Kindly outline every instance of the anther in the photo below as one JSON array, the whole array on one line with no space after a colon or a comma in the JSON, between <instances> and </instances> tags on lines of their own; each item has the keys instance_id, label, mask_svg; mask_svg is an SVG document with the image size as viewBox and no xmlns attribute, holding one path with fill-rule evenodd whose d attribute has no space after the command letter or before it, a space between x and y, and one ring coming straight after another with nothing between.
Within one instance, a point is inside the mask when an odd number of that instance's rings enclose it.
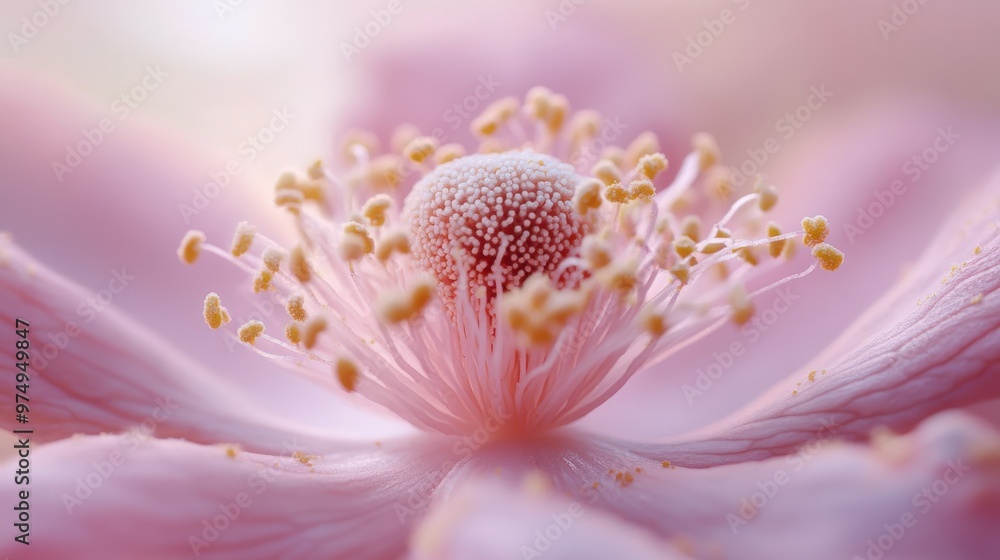
<instances>
[{"instance_id":1,"label":"anther","mask_svg":"<svg viewBox=\"0 0 1000 560\"><path fill-rule=\"evenodd\" d=\"M819 243L813 247L812 252L813 257L816 258L822 268L829 271L835 271L840 267L844 260L844 253L827 243Z\"/></svg>"},{"instance_id":2,"label":"anther","mask_svg":"<svg viewBox=\"0 0 1000 560\"><path fill-rule=\"evenodd\" d=\"M731 291L729 301L731 309L731 319L738 325L745 325L750 319L754 312L753 302L748 299L745 289L741 286L737 286Z\"/></svg>"},{"instance_id":3,"label":"anther","mask_svg":"<svg viewBox=\"0 0 1000 560\"><path fill-rule=\"evenodd\" d=\"M338 380L347 392L354 392L360 375L358 366L353 361L348 358L341 357L336 360L335 367L335 372Z\"/></svg>"},{"instance_id":4,"label":"anther","mask_svg":"<svg viewBox=\"0 0 1000 560\"><path fill-rule=\"evenodd\" d=\"M605 199L614 204L622 204L629 201L629 193L619 182L614 184L610 185L605 189L604 194Z\"/></svg>"},{"instance_id":5,"label":"anther","mask_svg":"<svg viewBox=\"0 0 1000 560\"><path fill-rule=\"evenodd\" d=\"M437 140L432 137L418 137L410 142L403 150L403 156L418 164L423 162L434 154L439 146Z\"/></svg>"},{"instance_id":6,"label":"anther","mask_svg":"<svg viewBox=\"0 0 1000 560\"><path fill-rule=\"evenodd\" d=\"M593 166L591 173L606 185L610 185L621 182L622 178L622 172L616 164L610 160L606 159L602 159Z\"/></svg>"},{"instance_id":7,"label":"anther","mask_svg":"<svg viewBox=\"0 0 1000 560\"><path fill-rule=\"evenodd\" d=\"M755 191L758 197L758 206L762 211L767 212L775 206L778 200L778 194L777 190L774 186L763 183L759 178L755 186Z\"/></svg>"},{"instance_id":8,"label":"anther","mask_svg":"<svg viewBox=\"0 0 1000 560\"><path fill-rule=\"evenodd\" d=\"M286 325L285 330L285 335L289 342L294 345L298 345L301 341L301 334L300 327L298 323L293 322Z\"/></svg>"},{"instance_id":9,"label":"anther","mask_svg":"<svg viewBox=\"0 0 1000 560\"><path fill-rule=\"evenodd\" d=\"M207 295L204 302L203 315L206 322L211 329L216 329L229 320L228 313L221 305L220 297L217 293L213 292Z\"/></svg>"},{"instance_id":10,"label":"anther","mask_svg":"<svg viewBox=\"0 0 1000 560\"><path fill-rule=\"evenodd\" d=\"M787 240L781 239L782 240L771 241L769 244L769 253L773 258L777 258L781 255ZM776 222L769 222L767 226L767 236L770 238L776 237L782 234L780 227Z\"/></svg>"},{"instance_id":11,"label":"anther","mask_svg":"<svg viewBox=\"0 0 1000 560\"><path fill-rule=\"evenodd\" d=\"M304 325L301 334L303 346L307 349L312 349L315 345L317 340L317 336L327 328L327 320L320 316L316 316L309 319Z\"/></svg>"},{"instance_id":12,"label":"anther","mask_svg":"<svg viewBox=\"0 0 1000 560\"><path fill-rule=\"evenodd\" d=\"M286 311L293 320L300 322L305 321L307 314L304 307L304 296L301 294L294 294L288 298L286 305Z\"/></svg>"},{"instance_id":13,"label":"anther","mask_svg":"<svg viewBox=\"0 0 1000 560\"><path fill-rule=\"evenodd\" d=\"M584 215L591 209L597 209L602 205L601 190L602 186L600 181L589 179L580 182L575 191L573 201L574 207L578 214Z\"/></svg>"},{"instance_id":14,"label":"anther","mask_svg":"<svg viewBox=\"0 0 1000 560\"><path fill-rule=\"evenodd\" d=\"M260 270L258 274L254 279L253 288L254 293L258 293L269 290L271 287L271 282L273 278L273 274L269 269L265 268Z\"/></svg>"},{"instance_id":15,"label":"anther","mask_svg":"<svg viewBox=\"0 0 1000 560\"><path fill-rule=\"evenodd\" d=\"M378 194L369 199L362 207L362 213L372 226L377 227L384 225L386 221L386 213L390 208L392 204L391 198L385 194Z\"/></svg>"},{"instance_id":16,"label":"anther","mask_svg":"<svg viewBox=\"0 0 1000 560\"><path fill-rule=\"evenodd\" d=\"M651 180L655 179L659 174L667 169L668 165L667 158L661 153L653 153L641 157L638 162L637 169L647 178Z\"/></svg>"},{"instance_id":17,"label":"anther","mask_svg":"<svg viewBox=\"0 0 1000 560\"><path fill-rule=\"evenodd\" d=\"M697 133L692 138L692 145L699 158L699 169L703 172L715 166L721 159L720 151L714 137L707 133Z\"/></svg>"},{"instance_id":18,"label":"anther","mask_svg":"<svg viewBox=\"0 0 1000 560\"><path fill-rule=\"evenodd\" d=\"M265 328L264 324L260 321L256 320L250 320L239 328L237 333L240 340L245 343L253 345L258 337L264 332Z\"/></svg>"},{"instance_id":19,"label":"anther","mask_svg":"<svg viewBox=\"0 0 1000 560\"><path fill-rule=\"evenodd\" d=\"M289 264L292 274L302 283L308 282L311 278L311 272L306 257L306 253L304 248L301 244L297 244L291 248L289 255Z\"/></svg>"},{"instance_id":20,"label":"anther","mask_svg":"<svg viewBox=\"0 0 1000 560\"><path fill-rule=\"evenodd\" d=\"M195 230L190 230L185 234L177 251L177 255L182 262L186 264L193 264L199 257L202 245L207 238L203 232Z\"/></svg>"},{"instance_id":21,"label":"anther","mask_svg":"<svg viewBox=\"0 0 1000 560\"><path fill-rule=\"evenodd\" d=\"M803 239L803 244L809 247L813 247L825 241L829 233L829 225L827 220L823 215L819 215L812 218L807 217L802 220L801 224L805 232Z\"/></svg>"},{"instance_id":22,"label":"anther","mask_svg":"<svg viewBox=\"0 0 1000 560\"><path fill-rule=\"evenodd\" d=\"M283 251L272 247L265 250L262 255L262 260L266 269L273 273L277 273L279 271L280 265L285 256Z\"/></svg>"},{"instance_id":23,"label":"anther","mask_svg":"<svg viewBox=\"0 0 1000 560\"><path fill-rule=\"evenodd\" d=\"M238 257L247 252L251 245L256 232L255 228L245 221L238 224L233 239L231 251L234 256Z\"/></svg>"}]
</instances>

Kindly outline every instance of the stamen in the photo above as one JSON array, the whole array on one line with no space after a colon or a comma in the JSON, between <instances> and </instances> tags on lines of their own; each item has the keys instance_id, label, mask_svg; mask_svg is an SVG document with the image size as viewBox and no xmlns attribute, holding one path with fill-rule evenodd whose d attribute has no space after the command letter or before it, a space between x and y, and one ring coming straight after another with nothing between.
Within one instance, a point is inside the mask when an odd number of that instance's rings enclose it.
<instances>
[{"instance_id":1,"label":"stamen","mask_svg":"<svg viewBox=\"0 0 1000 560\"><path fill-rule=\"evenodd\" d=\"M265 250L262 254L262 260L267 270L273 273L277 273L279 270L281 261L284 259L284 252L279 249L271 247Z\"/></svg>"},{"instance_id":2,"label":"stamen","mask_svg":"<svg viewBox=\"0 0 1000 560\"><path fill-rule=\"evenodd\" d=\"M229 321L228 312L221 305L221 300L218 294L212 292L207 295L204 301L203 317L210 328L215 329L219 328L222 324Z\"/></svg>"},{"instance_id":3,"label":"stamen","mask_svg":"<svg viewBox=\"0 0 1000 560\"><path fill-rule=\"evenodd\" d=\"M310 268L306 259L306 255L304 247L297 243L291 250L289 254L289 263L291 271L298 280L303 283L309 282L311 278L311 273Z\"/></svg>"},{"instance_id":4,"label":"stamen","mask_svg":"<svg viewBox=\"0 0 1000 560\"><path fill-rule=\"evenodd\" d=\"M177 255L182 262L186 264L192 264L196 261L200 254L202 246L206 239L205 233L195 230L190 230L185 234L177 251Z\"/></svg>"},{"instance_id":5,"label":"stamen","mask_svg":"<svg viewBox=\"0 0 1000 560\"><path fill-rule=\"evenodd\" d=\"M815 246L823 242L829 234L829 225L827 220L823 215L819 215L812 218L807 217L802 220L801 224L805 232L803 240L803 244L809 247Z\"/></svg>"},{"instance_id":6,"label":"stamen","mask_svg":"<svg viewBox=\"0 0 1000 560\"><path fill-rule=\"evenodd\" d=\"M301 332L302 345L307 349L311 349L316 345L317 337L319 334L327 329L327 321L321 316L315 316L306 321Z\"/></svg>"},{"instance_id":7,"label":"stamen","mask_svg":"<svg viewBox=\"0 0 1000 560\"><path fill-rule=\"evenodd\" d=\"M257 230L246 221L238 223L234 236L232 244L231 252L234 257L238 257L247 252L250 248Z\"/></svg>"},{"instance_id":8,"label":"stamen","mask_svg":"<svg viewBox=\"0 0 1000 560\"><path fill-rule=\"evenodd\" d=\"M777 258L781 255L785 245L785 240L782 239L769 242L769 253L773 258ZM769 222L767 225L767 237L772 238L777 237L781 235L781 228L774 222Z\"/></svg>"},{"instance_id":9,"label":"stamen","mask_svg":"<svg viewBox=\"0 0 1000 560\"><path fill-rule=\"evenodd\" d=\"M830 244L824 243L819 243L813 247L812 254L817 260L822 268L829 271L836 271L841 265L845 258L844 253L838 250Z\"/></svg>"},{"instance_id":10,"label":"stamen","mask_svg":"<svg viewBox=\"0 0 1000 560\"><path fill-rule=\"evenodd\" d=\"M335 370L338 380L347 392L355 392L360 375L359 369L355 362L347 358L340 358L336 361Z\"/></svg>"},{"instance_id":11,"label":"stamen","mask_svg":"<svg viewBox=\"0 0 1000 560\"><path fill-rule=\"evenodd\" d=\"M289 316L295 321L302 322L306 320L307 314L304 308L304 296L301 294L294 294L287 299L286 310Z\"/></svg>"},{"instance_id":12,"label":"stamen","mask_svg":"<svg viewBox=\"0 0 1000 560\"><path fill-rule=\"evenodd\" d=\"M264 332L265 328L264 324L257 320L251 320L238 329L238 336L241 341L248 344L253 345L258 337Z\"/></svg>"}]
</instances>

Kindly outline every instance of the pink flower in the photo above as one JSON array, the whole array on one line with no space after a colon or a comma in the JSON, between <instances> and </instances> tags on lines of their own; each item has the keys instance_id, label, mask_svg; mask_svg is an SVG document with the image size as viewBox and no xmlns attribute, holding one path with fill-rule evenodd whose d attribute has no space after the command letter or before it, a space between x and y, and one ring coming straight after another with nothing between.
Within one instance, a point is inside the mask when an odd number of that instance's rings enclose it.
<instances>
[{"instance_id":1,"label":"pink flower","mask_svg":"<svg viewBox=\"0 0 1000 560\"><path fill-rule=\"evenodd\" d=\"M73 140L89 121L50 92L20 77L4 82L5 112L11 183L37 187L7 190L4 219L17 237L0 241L1 314L6 324L30 321L31 548L21 548L10 529L2 549L23 557L418 558L985 558L998 547L994 529L1000 517L1000 435L959 409L998 397L998 176L983 177L982 162L994 163L988 128L927 103L879 109L874 117L827 125L776 166L774 185L750 177L736 185L710 137L698 136L689 155L685 133L641 134L648 95L631 107L615 86L590 98L634 115L617 151L594 141L613 125L547 89L532 90L525 103L503 96L525 84L499 87L484 115L446 142L395 126L375 104L356 120L381 134L354 134L330 163L283 175L273 195L288 218L280 223L245 201L236 186L203 208L177 251L186 268L171 258L186 227L176 213L168 228L156 220L195 205L189 187L219 169L199 169L181 149L127 130L52 190L48 149ZM921 171L922 181L893 186L907 157L955 140L965 148ZM440 111L419 112L429 101L413 87L414 118L429 135ZM6 429L16 430L14 384L8 382L1 413ZM97 226L80 209L111 217ZM916 258L901 280L894 267ZM5 478L10 497L25 486Z\"/></svg>"}]
</instances>

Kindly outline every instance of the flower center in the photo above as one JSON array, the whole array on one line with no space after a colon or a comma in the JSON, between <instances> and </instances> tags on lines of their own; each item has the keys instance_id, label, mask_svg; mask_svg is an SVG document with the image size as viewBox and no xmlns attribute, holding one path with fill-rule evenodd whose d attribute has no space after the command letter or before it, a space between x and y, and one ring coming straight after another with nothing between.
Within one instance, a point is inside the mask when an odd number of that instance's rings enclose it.
<instances>
[{"instance_id":1,"label":"flower center","mask_svg":"<svg viewBox=\"0 0 1000 560\"><path fill-rule=\"evenodd\" d=\"M255 297L274 297L288 313L282 336L272 336L262 320L241 321L231 316L217 293L209 294L204 303L205 321L294 372L378 403L421 428L448 434L537 432L574 422L608 399L635 374L731 321L742 325L753 318L755 297L819 268L835 270L844 255L824 241L830 228L822 215L802 220L802 230L786 233L763 216L778 201L775 189L759 180L752 186L733 185L711 137L700 134L669 184L661 182L668 165L654 135L644 132L625 148L603 147L602 120L593 110L570 113L566 98L536 87L522 105L512 97L497 101L470 125L482 141L478 153L466 156L464 147L399 129L391 152L378 155L377 141L368 133L351 133L343 151L351 169L337 178L319 161L304 175L285 173L276 184L275 201L295 219L302 241L287 249L240 223L229 251L208 243L201 231L188 232L177 254L184 263L193 264L205 250L249 272ZM794 237L811 249L814 260L806 270L757 287L761 273L791 258Z\"/></svg>"},{"instance_id":2,"label":"flower center","mask_svg":"<svg viewBox=\"0 0 1000 560\"><path fill-rule=\"evenodd\" d=\"M405 213L408 217L414 263L420 268L431 271L440 283L443 294L449 299L454 299L456 284L464 280L472 290L486 288L486 300L493 301L498 288L491 278L499 274L501 291L519 287L532 273L550 275L562 261L578 250L586 229L581 217L572 207L572 200L579 178L571 167L550 156L527 151L513 151L496 154L476 154L452 161L438 167L418 181L408 197Z\"/></svg>"}]
</instances>

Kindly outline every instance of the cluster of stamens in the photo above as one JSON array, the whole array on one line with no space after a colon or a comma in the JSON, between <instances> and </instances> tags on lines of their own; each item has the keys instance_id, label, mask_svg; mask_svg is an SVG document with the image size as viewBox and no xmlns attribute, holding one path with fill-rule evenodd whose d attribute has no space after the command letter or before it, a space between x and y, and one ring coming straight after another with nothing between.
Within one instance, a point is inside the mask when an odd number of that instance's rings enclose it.
<instances>
[{"instance_id":1,"label":"cluster of stamens","mask_svg":"<svg viewBox=\"0 0 1000 560\"><path fill-rule=\"evenodd\" d=\"M778 201L777 189L760 180L745 194L730 183L713 138L702 133L668 185L661 181L670 166L653 133L643 133L625 148L611 147L592 154L603 125L599 114L588 110L572 113L566 98L536 87L522 104L510 97L494 103L469 125L481 141L477 153L468 156L461 145L445 144L405 126L395 133L390 153L378 154L378 141L367 132L350 133L343 152L351 170L337 178L319 161L302 174L284 173L277 182L274 201L294 218L302 240L288 249L240 223L229 250L209 244L201 232L188 232L177 254L184 263L194 263L204 250L225 258L249 273L254 294L279 299L287 314L282 336L271 336L263 320L247 321L229 334L262 355L385 406L419 427L457 435L499 420L511 432L558 427L579 418L609 398L638 370L652 365L730 321L741 324L753 318L755 297L819 267L835 271L844 255L825 241L830 226L822 216L803 219L801 230L786 233L763 217ZM807 269L750 291L754 279L791 258L798 237L815 258ZM212 329L225 328L233 320L215 292L204 303L204 318Z\"/></svg>"}]
</instances>

